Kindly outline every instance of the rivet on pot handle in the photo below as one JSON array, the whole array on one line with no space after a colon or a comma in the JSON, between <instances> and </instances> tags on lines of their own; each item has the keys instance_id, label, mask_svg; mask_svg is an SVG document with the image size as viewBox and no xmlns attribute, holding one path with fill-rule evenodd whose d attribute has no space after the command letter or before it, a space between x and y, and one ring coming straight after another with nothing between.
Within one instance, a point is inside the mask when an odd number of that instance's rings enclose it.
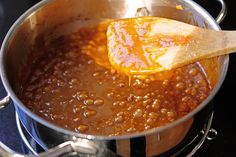
<instances>
[{"instance_id":1,"label":"rivet on pot handle","mask_svg":"<svg viewBox=\"0 0 236 157\"><path fill-rule=\"evenodd\" d=\"M217 0L221 5L221 9L219 14L218 15L215 20L216 20L216 21L219 25L224 19L227 13L227 7L225 2L223 1L225 0Z\"/></svg>"},{"instance_id":2,"label":"rivet on pot handle","mask_svg":"<svg viewBox=\"0 0 236 157\"><path fill-rule=\"evenodd\" d=\"M9 95L0 100L0 109L4 108L10 104L11 102L10 96Z\"/></svg>"}]
</instances>

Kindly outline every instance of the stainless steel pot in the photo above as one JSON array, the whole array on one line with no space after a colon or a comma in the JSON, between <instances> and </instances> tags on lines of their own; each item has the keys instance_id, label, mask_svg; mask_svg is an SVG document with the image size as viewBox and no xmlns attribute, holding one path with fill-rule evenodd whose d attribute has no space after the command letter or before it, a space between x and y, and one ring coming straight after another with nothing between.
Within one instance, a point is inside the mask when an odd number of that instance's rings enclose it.
<instances>
[{"instance_id":1,"label":"stainless steel pot","mask_svg":"<svg viewBox=\"0 0 236 157\"><path fill-rule=\"evenodd\" d=\"M47 152L41 154L38 156L59 156L74 152L82 156L134 156L155 156L166 152L174 148L191 134L197 134L199 130L194 127L197 122L203 129L204 123L208 116L211 109L210 101L211 101L222 84L226 74L228 66L228 56L223 56L202 61L201 64L205 67L211 83L214 87L208 98L193 111L184 117L168 125L143 132L130 135L120 136L97 136L82 134L64 129L49 122L34 114L18 99L17 94L20 87L21 77L22 74L27 75L27 70L25 67L33 66L26 61L29 60L30 47L38 42L47 42L65 34L75 31L81 23L90 20L127 17L132 17L136 15L137 11L141 8L148 11L152 16L166 17L198 25L202 27L219 30L218 23L225 17L226 9L223 0L218 0L222 5L222 9L216 21L201 7L191 0L79 0L44 0L31 8L19 18L11 28L5 38L1 48L0 65L1 73L1 77L8 94L0 103L0 108L5 106L11 99L14 104L17 113L21 122L25 128L31 135ZM14 152L10 151L7 147L0 143L0 156L14 156ZM175 8L180 4L184 10Z\"/></svg>"}]
</instances>

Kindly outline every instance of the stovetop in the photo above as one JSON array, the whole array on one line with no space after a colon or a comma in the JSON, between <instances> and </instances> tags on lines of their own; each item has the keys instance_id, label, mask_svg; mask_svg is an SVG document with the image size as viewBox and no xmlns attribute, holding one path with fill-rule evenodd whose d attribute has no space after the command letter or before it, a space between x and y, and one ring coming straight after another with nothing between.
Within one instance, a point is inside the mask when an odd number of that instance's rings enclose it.
<instances>
[{"instance_id":1,"label":"stovetop","mask_svg":"<svg viewBox=\"0 0 236 157\"><path fill-rule=\"evenodd\" d=\"M227 75L222 87L216 96L214 102L215 112L212 127L218 131L218 135L217 138L209 142L205 142L202 148L198 152L195 156L198 157L218 157L233 156L235 153L236 129L234 104L235 100L235 96L234 89L236 89L236 54L230 54L230 60L229 67ZM0 111L0 141L8 145L12 149L18 152L22 153L23 151L22 147L23 143L19 135L16 125L14 108L12 104L6 108ZM36 0L0 0L0 43L1 43L6 33L15 20L25 11L32 5L38 1ZM230 0L225 0L228 8L228 13L224 21L220 25L223 30L236 30L236 23L235 18L236 14L236 10L234 7L234 1ZM194 0L208 10L213 17L217 15L219 8L220 10L218 3L214 0ZM0 81L0 98L4 97L6 93Z\"/></svg>"}]
</instances>

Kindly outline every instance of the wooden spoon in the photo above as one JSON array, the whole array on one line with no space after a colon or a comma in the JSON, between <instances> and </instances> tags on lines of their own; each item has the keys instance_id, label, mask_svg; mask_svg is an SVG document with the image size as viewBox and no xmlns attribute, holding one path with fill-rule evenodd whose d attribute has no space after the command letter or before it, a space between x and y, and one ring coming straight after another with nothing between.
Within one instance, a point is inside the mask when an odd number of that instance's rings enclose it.
<instances>
[{"instance_id":1,"label":"wooden spoon","mask_svg":"<svg viewBox=\"0 0 236 157\"><path fill-rule=\"evenodd\" d=\"M107 36L108 56L111 63L115 68L127 74L147 74L154 73L179 67L203 59L236 52L236 31L219 31L200 28L192 25L170 19L155 17L138 17L135 18L115 20L108 25Z\"/></svg>"}]
</instances>

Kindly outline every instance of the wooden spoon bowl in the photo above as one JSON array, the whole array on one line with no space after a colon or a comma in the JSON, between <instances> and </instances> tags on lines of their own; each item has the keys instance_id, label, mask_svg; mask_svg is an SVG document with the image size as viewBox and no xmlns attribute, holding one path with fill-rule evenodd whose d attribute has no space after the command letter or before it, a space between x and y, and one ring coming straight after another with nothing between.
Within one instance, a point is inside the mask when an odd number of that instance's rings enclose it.
<instances>
[{"instance_id":1,"label":"wooden spoon bowl","mask_svg":"<svg viewBox=\"0 0 236 157\"><path fill-rule=\"evenodd\" d=\"M108 56L111 63L116 69L127 74L149 74L173 69L206 58L232 53L236 50L236 31L220 31L205 29L178 21L165 18L153 17L136 17L138 18L121 19L111 22L107 30L108 48Z\"/></svg>"}]
</instances>

